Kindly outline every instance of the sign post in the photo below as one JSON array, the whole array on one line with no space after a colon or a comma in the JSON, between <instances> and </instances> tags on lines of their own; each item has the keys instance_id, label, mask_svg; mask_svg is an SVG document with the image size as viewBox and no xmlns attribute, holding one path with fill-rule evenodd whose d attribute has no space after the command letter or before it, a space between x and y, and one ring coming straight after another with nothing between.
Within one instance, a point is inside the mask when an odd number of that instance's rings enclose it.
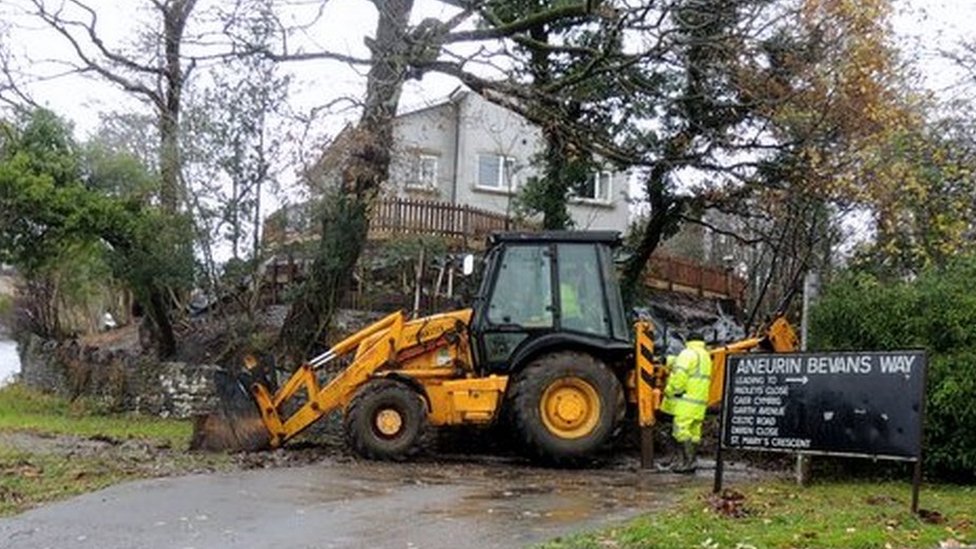
<instances>
[{"instance_id":1,"label":"sign post","mask_svg":"<svg viewBox=\"0 0 976 549\"><path fill-rule=\"evenodd\" d=\"M922 455L922 430L927 355L921 351L894 351L890 352L862 352L731 355L728 360L723 398L719 452L717 458L715 490L720 490L723 471L722 448L870 458L914 462L916 466L913 482L913 511L916 507Z\"/></svg>"}]
</instances>

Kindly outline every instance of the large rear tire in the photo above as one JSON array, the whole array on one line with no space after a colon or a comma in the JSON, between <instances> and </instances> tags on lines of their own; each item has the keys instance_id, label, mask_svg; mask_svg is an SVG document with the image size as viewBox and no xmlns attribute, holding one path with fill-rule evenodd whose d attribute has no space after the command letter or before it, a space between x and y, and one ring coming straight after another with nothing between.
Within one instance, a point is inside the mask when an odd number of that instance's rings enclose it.
<instances>
[{"instance_id":1,"label":"large rear tire","mask_svg":"<svg viewBox=\"0 0 976 549\"><path fill-rule=\"evenodd\" d=\"M619 381L604 363L587 354L573 351L562 351L541 356L516 375L509 400L510 411L516 431L530 455L546 463L559 466L577 466L586 462L611 436L625 404L623 391Z\"/></svg>"},{"instance_id":2,"label":"large rear tire","mask_svg":"<svg viewBox=\"0 0 976 549\"><path fill-rule=\"evenodd\" d=\"M384 460L401 460L412 454L416 449L426 423L426 407L420 395L406 384L392 380L382 379L372 381L361 387L347 408L344 420L345 431L348 444L360 456L371 459Z\"/></svg>"}]
</instances>

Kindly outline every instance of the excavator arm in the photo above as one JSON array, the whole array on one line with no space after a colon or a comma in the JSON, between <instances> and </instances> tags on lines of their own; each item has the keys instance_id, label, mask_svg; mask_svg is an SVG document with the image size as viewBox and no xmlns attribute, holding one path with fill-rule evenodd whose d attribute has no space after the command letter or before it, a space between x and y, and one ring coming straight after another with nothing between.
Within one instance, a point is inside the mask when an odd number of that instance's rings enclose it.
<instances>
[{"instance_id":1,"label":"excavator arm","mask_svg":"<svg viewBox=\"0 0 976 549\"><path fill-rule=\"evenodd\" d=\"M261 380L255 361L247 364L247 369L234 376L224 372L216 378L220 408L197 425L191 447L216 450L253 450L268 447L278 447L299 434L322 417L349 404L359 388L372 379L388 376L409 380L425 380L415 385L426 387L436 381L436 388L426 391L425 398L453 403L464 398L466 391L493 390L497 393L504 392L504 379L458 380L472 374L470 352L465 331L472 312L466 309L410 321L399 311L389 315L337 343L328 350L298 367L280 389L274 391L270 383ZM332 362L347 357L351 361L324 385L320 380L320 371ZM454 406L469 414L472 406Z\"/></svg>"},{"instance_id":2,"label":"excavator arm","mask_svg":"<svg viewBox=\"0 0 976 549\"><path fill-rule=\"evenodd\" d=\"M251 386L253 396L263 420L270 434L270 446L277 447L296 435L323 416L348 402L351 393L378 370L393 361L403 346L402 336L405 317L399 310L341 341L324 353L301 365L280 390L273 394L262 384L256 383ZM323 387L319 384L317 371L334 360L344 356L359 348L355 360ZM282 405L292 400L301 389L305 390L306 401L297 411L284 418L281 413Z\"/></svg>"}]
</instances>

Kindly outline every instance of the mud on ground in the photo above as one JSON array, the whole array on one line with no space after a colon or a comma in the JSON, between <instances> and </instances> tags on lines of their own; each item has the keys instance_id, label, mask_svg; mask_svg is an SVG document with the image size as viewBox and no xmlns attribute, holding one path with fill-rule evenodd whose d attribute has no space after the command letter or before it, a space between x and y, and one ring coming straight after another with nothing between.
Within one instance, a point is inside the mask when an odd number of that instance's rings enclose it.
<instances>
[{"instance_id":1,"label":"mud on ground","mask_svg":"<svg viewBox=\"0 0 976 549\"><path fill-rule=\"evenodd\" d=\"M371 463L352 454L335 426L336 417L318 432L289 443L284 448L248 453L219 453L193 452L172 448L167 444L135 439L122 440L103 436L86 437L25 432L0 432L0 447L26 453L80 458L93 457L110 460L124 469L148 477L155 477L208 472L302 466L319 463ZM422 447L398 465L419 469L459 468L464 469L499 465L535 468L534 464L515 450L505 434L496 429L452 429L428 432ZM588 472L607 471L637 471L640 464L639 454L629 441L619 441L599 455L584 470ZM739 475L761 478L775 473L733 461L728 467ZM701 474L709 474L712 466L711 455L703 454L700 458ZM667 460L667 454L659 451L656 457L660 460Z\"/></svg>"}]
</instances>

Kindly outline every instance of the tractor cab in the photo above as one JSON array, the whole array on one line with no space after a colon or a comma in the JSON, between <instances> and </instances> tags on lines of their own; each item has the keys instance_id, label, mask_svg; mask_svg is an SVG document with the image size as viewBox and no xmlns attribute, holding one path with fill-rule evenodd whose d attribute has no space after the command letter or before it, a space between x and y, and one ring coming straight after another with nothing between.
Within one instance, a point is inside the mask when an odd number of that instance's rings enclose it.
<instances>
[{"instance_id":1,"label":"tractor cab","mask_svg":"<svg viewBox=\"0 0 976 549\"><path fill-rule=\"evenodd\" d=\"M539 233L496 233L490 237L481 284L473 306L472 328L475 359L481 372L504 374L520 368L526 361L550 349L575 349L595 356L609 364L623 360L631 349L631 332L626 322L619 288L613 266L612 250L620 243L619 233L607 231L597 232L554 231Z\"/></svg>"}]
</instances>

